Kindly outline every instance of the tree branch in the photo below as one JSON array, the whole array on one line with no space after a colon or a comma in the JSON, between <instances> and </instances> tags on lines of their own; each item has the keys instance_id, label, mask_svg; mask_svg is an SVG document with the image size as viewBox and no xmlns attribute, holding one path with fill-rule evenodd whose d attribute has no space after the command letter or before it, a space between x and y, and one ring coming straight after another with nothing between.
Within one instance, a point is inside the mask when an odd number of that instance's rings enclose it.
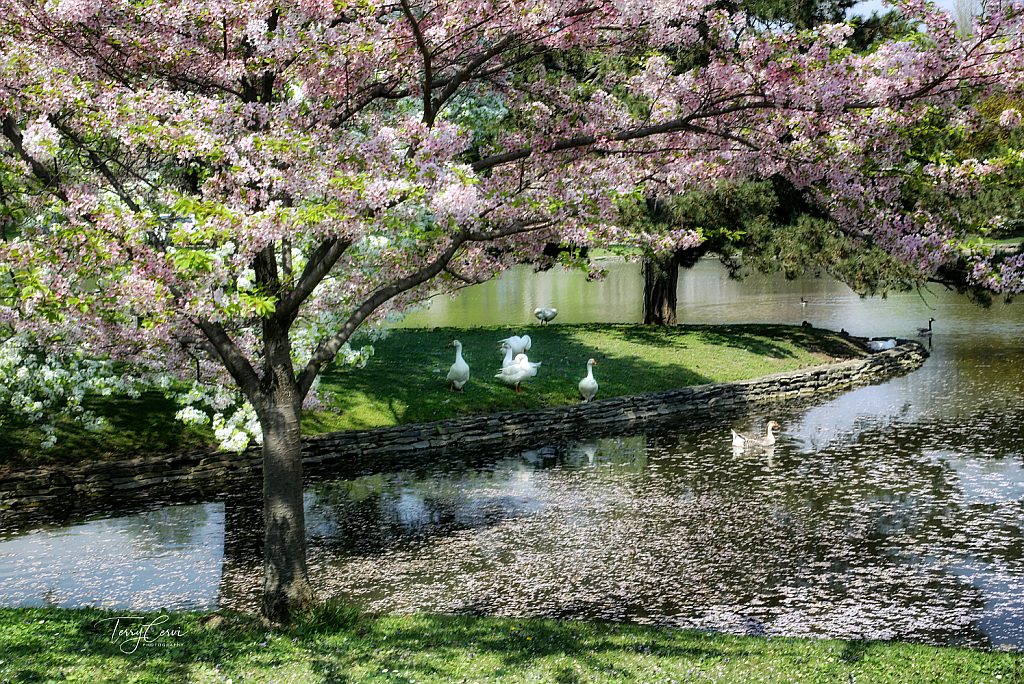
<instances>
[{"instance_id":1,"label":"tree branch","mask_svg":"<svg viewBox=\"0 0 1024 684\"><path fill-rule=\"evenodd\" d=\"M215 349L226 369L246 396L255 407L259 408L257 403L261 395L259 378L249 361L229 336L220 323L211 322L203 319L193 319L193 323L200 329Z\"/></svg>"},{"instance_id":2,"label":"tree branch","mask_svg":"<svg viewBox=\"0 0 1024 684\"><path fill-rule=\"evenodd\" d=\"M459 273L454 269L449 266L445 266L443 271L454 278L468 285L472 285L481 284L487 282L490 278L470 278Z\"/></svg>"},{"instance_id":3,"label":"tree branch","mask_svg":"<svg viewBox=\"0 0 1024 684\"><path fill-rule=\"evenodd\" d=\"M281 298L276 310L283 315L294 316L304 301L308 298L323 279L331 270L342 255L352 244L352 239L332 238L321 243L309 258L295 287L287 296Z\"/></svg>"},{"instance_id":4,"label":"tree branch","mask_svg":"<svg viewBox=\"0 0 1024 684\"><path fill-rule=\"evenodd\" d=\"M333 337L319 345L298 379L300 397L305 398L321 368L336 356L337 352L351 337L360 324L364 321L379 307L396 296L428 281L440 273L449 263L462 245L468 242L489 241L512 235L534 231L552 225L547 221L518 221L504 228L490 231L479 231L471 232L463 230L453 236L449 245L436 259L413 273L398 279L372 293L352 314Z\"/></svg>"},{"instance_id":5,"label":"tree branch","mask_svg":"<svg viewBox=\"0 0 1024 684\"><path fill-rule=\"evenodd\" d=\"M434 123L435 116L435 110L433 109L430 95L432 88L433 73L431 52L420 29L419 23L414 16L407 0L401 0L400 4L403 12L409 23L416 41L417 47L423 59L423 93L422 97L424 110L423 120L428 126Z\"/></svg>"},{"instance_id":6,"label":"tree branch","mask_svg":"<svg viewBox=\"0 0 1024 684\"><path fill-rule=\"evenodd\" d=\"M70 129L58 121L51 119L51 123L72 142L86 153L93 164L107 180L124 203L136 214L141 213L141 209L138 205L125 190L123 186L110 169L104 160L100 158L97 152L89 147Z\"/></svg>"},{"instance_id":7,"label":"tree branch","mask_svg":"<svg viewBox=\"0 0 1024 684\"><path fill-rule=\"evenodd\" d=\"M28 154L23 145L23 137L20 129L14 118L9 115L4 115L2 122L3 135L10 141L17 155L31 167L33 175L39 180L43 187L61 200L67 202L68 198L60 186L59 178L43 164Z\"/></svg>"}]
</instances>

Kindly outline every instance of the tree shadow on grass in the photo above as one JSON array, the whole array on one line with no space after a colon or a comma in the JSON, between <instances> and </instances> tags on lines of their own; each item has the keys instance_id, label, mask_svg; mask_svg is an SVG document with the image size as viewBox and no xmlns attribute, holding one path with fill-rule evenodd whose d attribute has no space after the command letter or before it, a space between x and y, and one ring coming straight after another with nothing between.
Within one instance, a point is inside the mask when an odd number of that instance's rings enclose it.
<instances>
[{"instance_id":1,"label":"tree shadow on grass","mask_svg":"<svg viewBox=\"0 0 1024 684\"><path fill-rule=\"evenodd\" d=\"M174 418L179 406L160 392L152 389L135 398L125 396L87 397L84 402L85 408L106 419L109 424L99 432L92 432L66 418L55 419L57 443L51 450L40 450L43 432L18 416L4 415L0 421L0 471L46 466L78 465L82 463L113 458L127 458L215 447L217 442L208 426L188 426Z\"/></svg>"},{"instance_id":2,"label":"tree shadow on grass","mask_svg":"<svg viewBox=\"0 0 1024 684\"><path fill-rule=\"evenodd\" d=\"M675 665L703 662L738 655L720 647L713 635L679 632L599 622L498 619L428 615L418 616L400 629L384 627L371 618L360 621L363 639L376 647L351 650L340 664L337 650L327 645L314 649L313 672L323 677L322 682L339 682L335 668L342 663L347 669L357 665L362 669L375 667L393 676L383 675L382 681L459 681L469 673L481 680L490 681L519 675L548 676L547 681L562 682L588 681L595 675L633 681L643 676L638 659L668 661Z\"/></svg>"}]
</instances>

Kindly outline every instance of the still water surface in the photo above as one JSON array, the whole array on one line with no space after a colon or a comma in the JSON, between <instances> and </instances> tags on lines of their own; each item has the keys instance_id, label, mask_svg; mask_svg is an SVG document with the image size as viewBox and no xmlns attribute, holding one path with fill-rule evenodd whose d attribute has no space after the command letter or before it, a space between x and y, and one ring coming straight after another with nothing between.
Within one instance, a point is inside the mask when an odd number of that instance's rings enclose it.
<instances>
[{"instance_id":1,"label":"still water surface","mask_svg":"<svg viewBox=\"0 0 1024 684\"><path fill-rule=\"evenodd\" d=\"M339 473L312 478L306 494L311 568L320 596L342 595L371 610L459 612L640 621L754 634L913 639L935 643L1024 649L1024 440L1021 436L1024 305L1000 303L985 311L946 291L863 300L830 279L783 280L764 276L733 283L715 262L704 262L681 276L679 318L686 323L779 322L845 329L856 335L911 337L934 316L931 357L921 369L901 378L809 401L765 404L627 434L571 436L525 449L417 462L375 473ZM0 603L159 608L254 607L260 567L258 487L202 500L173 505L152 502L129 511L8 526L0 535ZM572 274L519 271L409 317L404 325L531 324L534 306L555 306L559 322L638 320L640 283L636 265L610 261L608 280L591 284ZM730 446L729 427L759 431L770 418L783 424L779 444L769 453L735 453ZM614 357L599 368L614 374Z\"/></svg>"}]
</instances>

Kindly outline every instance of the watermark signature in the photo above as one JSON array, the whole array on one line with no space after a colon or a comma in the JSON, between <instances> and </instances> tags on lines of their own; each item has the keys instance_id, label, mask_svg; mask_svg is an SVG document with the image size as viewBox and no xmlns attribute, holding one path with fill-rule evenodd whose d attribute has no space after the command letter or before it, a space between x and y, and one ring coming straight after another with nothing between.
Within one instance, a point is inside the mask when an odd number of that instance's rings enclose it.
<instances>
[{"instance_id":1,"label":"watermark signature","mask_svg":"<svg viewBox=\"0 0 1024 684\"><path fill-rule=\"evenodd\" d=\"M100 619L98 623L113 622L110 637L111 642L116 644L122 652L128 654L135 653L140 645L164 645L170 640L185 636L180 628L174 629L161 627L171 618L166 613L156 616L123 616Z\"/></svg>"}]
</instances>

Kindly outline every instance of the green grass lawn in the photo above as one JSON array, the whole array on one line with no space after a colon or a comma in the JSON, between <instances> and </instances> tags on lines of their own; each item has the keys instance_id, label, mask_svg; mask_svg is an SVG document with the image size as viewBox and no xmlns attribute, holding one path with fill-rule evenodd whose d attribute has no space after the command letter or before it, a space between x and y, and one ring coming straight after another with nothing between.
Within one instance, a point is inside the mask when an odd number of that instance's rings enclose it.
<instances>
[{"instance_id":1,"label":"green grass lawn","mask_svg":"<svg viewBox=\"0 0 1024 684\"><path fill-rule=\"evenodd\" d=\"M545 326L412 329L394 329L387 339L375 344L375 354L365 369L328 368L323 375L323 388L337 396L328 412L304 418L306 431L318 432L437 420L461 415L565 405L579 401L577 384L586 374L587 359L596 359L595 375L600 387L597 399L665 390L714 382L734 381L815 365L855 355L859 350L835 333L810 328L765 325L661 327L611 324L567 325L550 324ZM532 338L529 360L543 362L537 376L524 384L522 396L493 377L501 367L500 339L528 333ZM454 348L447 345L456 338L463 342L463 355L472 371L464 392L451 392L444 378L454 360Z\"/></svg>"},{"instance_id":2,"label":"green grass lawn","mask_svg":"<svg viewBox=\"0 0 1024 684\"><path fill-rule=\"evenodd\" d=\"M324 412L303 414L304 434L437 420L454 416L563 405L578 401L577 384L585 375L587 359L596 358L595 374L600 386L597 399L663 390L713 382L735 381L824 363L858 354L860 350L835 333L811 328L765 325L659 327L603 324L585 325L538 324L516 328L480 327L465 329L393 329L386 338L375 343L375 354L364 368L330 366L323 371L322 387L332 395ZM0 410L0 470L157 454L215 446L210 430L202 427L189 427L173 420L177 407L158 392L148 392L140 398L94 398L88 405L110 421L109 429L92 434L66 422L59 424L57 447L40 452L41 433ZM534 341L528 357L543 364L537 376L525 383L522 396L493 378L500 367L499 339L528 333ZM460 339L473 375L463 392L451 392L444 378L454 359L453 339Z\"/></svg>"},{"instance_id":3,"label":"green grass lawn","mask_svg":"<svg viewBox=\"0 0 1024 684\"><path fill-rule=\"evenodd\" d=\"M582 622L426 615L369 617L336 608L323 609L291 631L266 631L253 618L228 614L220 627L202 625L202 614L107 612L94 610L16 609L0 609L0 682L254 683L393 684L472 682L518 683L637 682L648 684L675 682L798 682L843 684L950 683L1024 683L1022 654L896 643L744 637L632 625ZM142 634L115 635L115 628L130 629Z\"/></svg>"}]
</instances>

